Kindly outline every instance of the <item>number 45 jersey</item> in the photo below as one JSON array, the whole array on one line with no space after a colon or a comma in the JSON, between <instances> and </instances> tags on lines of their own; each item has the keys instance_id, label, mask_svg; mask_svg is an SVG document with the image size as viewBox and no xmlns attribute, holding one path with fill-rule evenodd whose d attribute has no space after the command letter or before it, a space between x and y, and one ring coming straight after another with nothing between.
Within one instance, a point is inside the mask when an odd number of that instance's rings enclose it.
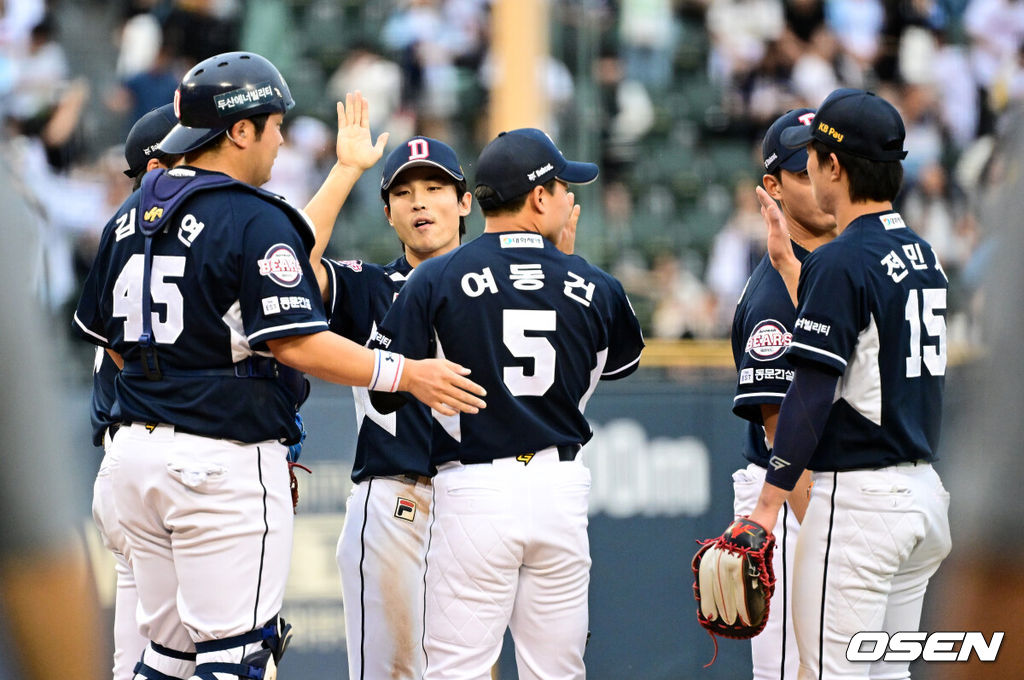
<instances>
[{"instance_id":1,"label":"number 45 jersey","mask_svg":"<svg viewBox=\"0 0 1024 680\"><path fill-rule=\"evenodd\" d=\"M931 246L905 225L898 212L868 214L855 219L837 238L813 251L803 263L798 290L799 307L787 358L795 365L810 362L842 374L822 439L807 467L813 470L841 470L883 467L911 461L934 460L939 437L944 380L947 358L946 329L947 278Z\"/></svg>"},{"instance_id":2,"label":"number 45 jersey","mask_svg":"<svg viewBox=\"0 0 1024 680\"><path fill-rule=\"evenodd\" d=\"M423 262L414 271L382 323L373 344L415 359L442 356L471 369L470 378L487 389L487 408L476 414L447 417L434 413L440 426L433 442L432 462L436 465L453 460L471 463L515 456L553 446L583 444L593 435L583 411L599 380L624 378L636 369L644 345L640 326L619 281L578 256L565 255L538 234L523 232L486 233L446 255Z\"/></svg>"},{"instance_id":3,"label":"number 45 jersey","mask_svg":"<svg viewBox=\"0 0 1024 680\"><path fill-rule=\"evenodd\" d=\"M115 380L115 396L125 421L169 424L192 434L251 443L273 439L298 441L299 435L294 416L298 396L268 368L268 376L251 378L254 354L270 357L267 340L326 331L328 327L307 252L313 238L309 221L278 197L215 172L182 167L169 171L153 170L145 176L142 188L127 199L104 229L97 256L85 282L72 327L85 339L120 353L126 366ZM140 342L149 327L161 374L158 380L144 374ZM149 261L149 300L143 293L147 257ZM149 324L144 323L146 306L149 310Z\"/></svg>"}]
</instances>

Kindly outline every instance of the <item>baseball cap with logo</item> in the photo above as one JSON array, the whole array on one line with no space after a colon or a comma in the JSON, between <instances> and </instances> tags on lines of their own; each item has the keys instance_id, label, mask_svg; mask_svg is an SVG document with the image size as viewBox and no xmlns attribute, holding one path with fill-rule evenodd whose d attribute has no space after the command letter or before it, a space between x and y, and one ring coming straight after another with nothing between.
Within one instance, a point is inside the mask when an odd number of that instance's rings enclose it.
<instances>
[{"instance_id":1,"label":"baseball cap with logo","mask_svg":"<svg viewBox=\"0 0 1024 680\"><path fill-rule=\"evenodd\" d=\"M158 148L159 143L178 122L175 116L172 102L161 107L154 109L143 116L133 125L126 139L124 154L129 167L123 174L133 178L144 172L150 158L162 158L167 155Z\"/></svg>"},{"instance_id":2,"label":"baseball cap with logo","mask_svg":"<svg viewBox=\"0 0 1024 680\"><path fill-rule=\"evenodd\" d=\"M814 109L802 108L789 111L775 120L765 134L762 144L762 156L765 174L773 174L781 169L797 173L802 172L806 169L807 159L807 151L805 146L790 148L782 145L780 141L780 135L787 128L800 125L807 126L811 125L815 114Z\"/></svg>"},{"instance_id":3,"label":"baseball cap with logo","mask_svg":"<svg viewBox=\"0 0 1024 680\"><path fill-rule=\"evenodd\" d=\"M596 164L567 160L546 133L536 128L523 128L501 133L482 150L477 163L476 186L487 186L495 192L494 196L478 201L483 209L498 207L512 199L527 193L535 186L542 185L556 178L570 184L586 184L595 180L600 172Z\"/></svg>"},{"instance_id":4,"label":"baseball cap with logo","mask_svg":"<svg viewBox=\"0 0 1024 680\"><path fill-rule=\"evenodd\" d=\"M849 88L841 88L830 93L818 108L814 121L810 126L797 126L788 128L781 133L780 140L787 147L801 147L815 139L835 149L872 161L898 161L904 159L908 153L902 148L906 137L905 127L898 111L887 101L871 92Z\"/></svg>"},{"instance_id":5,"label":"baseball cap with logo","mask_svg":"<svg viewBox=\"0 0 1024 680\"><path fill-rule=\"evenodd\" d=\"M465 178L454 149L439 140L422 136L418 136L410 139L390 152L385 160L381 182L381 193L385 194L400 173L409 168L427 166L439 168L457 181L461 181Z\"/></svg>"}]
</instances>

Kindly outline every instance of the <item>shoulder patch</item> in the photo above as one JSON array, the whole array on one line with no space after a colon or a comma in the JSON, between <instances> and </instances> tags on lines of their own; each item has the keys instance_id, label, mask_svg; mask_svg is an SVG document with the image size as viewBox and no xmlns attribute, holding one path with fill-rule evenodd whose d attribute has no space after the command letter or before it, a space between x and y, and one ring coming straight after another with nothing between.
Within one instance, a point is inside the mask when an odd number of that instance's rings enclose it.
<instances>
[{"instance_id":1,"label":"shoulder patch","mask_svg":"<svg viewBox=\"0 0 1024 680\"><path fill-rule=\"evenodd\" d=\"M888 213L890 214L881 215L879 218L882 224L886 230L891 230L903 228L906 226L900 214L898 213Z\"/></svg>"},{"instance_id":2,"label":"shoulder patch","mask_svg":"<svg viewBox=\"0 0 1024 680\"><path fill-rule=\"evenodd\" d=\"M363 264L361 260L336 260L335 262L340 265L353 271L357 272L361 272L363 268Z\"/></svg>"},{"instance_id":3,"label":"shoulder patch","mask_svg":"<svg viewBox=\"0 0 1024 680\"><path fill-rule=\"evenodd\" d=\"M773 319L768 319L760 322L756 325L747 340L745 351L754 359L760 361L769 361L777 358L783 354L792 340L792 334L786 330L783 324Z\"/></svg>"},{"instance_id":4,"label":"shoulder patch","mask_svg":"<svg viewBox=\"0 0 1024 680\"><path fill-rule=\"evenodd\" d=\"M302 269L301 264L292 248L286 244L278 243L268 249L263 259L258 260L259 272L261 276L266 276L280 285L291 288L297 286L302 278Z\"/></svg>"}]
</instances>

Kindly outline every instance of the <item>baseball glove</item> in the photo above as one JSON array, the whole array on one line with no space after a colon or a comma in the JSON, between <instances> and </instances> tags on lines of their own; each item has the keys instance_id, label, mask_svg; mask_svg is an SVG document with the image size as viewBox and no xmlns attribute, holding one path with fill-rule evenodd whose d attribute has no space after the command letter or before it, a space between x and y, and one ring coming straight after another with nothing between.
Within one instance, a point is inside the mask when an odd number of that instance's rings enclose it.
<instances>
[{"instance_id":1,"label":"baseball glove","mask_svg":"<svg viewBox=\"0 0 1024 680\"><path fill-rule=\"evenodd\" d=\"M775 543L774 536L761 526L745 518L737 518L720 537L703 541L692 561L694 577L694 595L698 605L697 615L699 623L713 635L737 639L748 639L760 633L767 622L775 581L772 565L772 554Z\"/></svg>"}]
</instances>

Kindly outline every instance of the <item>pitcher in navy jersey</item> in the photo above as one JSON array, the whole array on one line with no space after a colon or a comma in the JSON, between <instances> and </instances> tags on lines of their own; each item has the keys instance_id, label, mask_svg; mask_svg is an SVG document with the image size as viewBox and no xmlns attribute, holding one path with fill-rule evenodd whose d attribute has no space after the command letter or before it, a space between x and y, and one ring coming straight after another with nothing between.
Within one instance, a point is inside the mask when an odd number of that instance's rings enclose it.
<instances>
[{"instance_id":1,"label":"pitcher in navy jersey","mask_svg":"<svg viewBox=\"0 0 1024 680\"><path fill-rule=\"evenodd\" d=\"M425 678L489 678L507 626L513 633L520 678L583 678L590 562L586 515L591 477L578 452L593 434L583 411L599 380L623 378L636 370L643 345L640 327L619 281L577 256L564 254L556 246L575 207L567 184L591 182L599 171L594 164L567 161L546 134L533 128L502 133L483 150L477 163L475 195L486 217L483 235L445 255L419 264L381 325L373 343L415 357L442 356L463 362L488 392L488 409L470 417L435 415L431 462L439 468L434 480L434 515L426 557Z\"/></svg>"},{"instance_id":2,"label":"pitcher in navy jersey","mask_svg":"<svg viewBox=\"0 0 1024 680\"><path fill-rule=\"evenodd\" d=\"M224 675L273 678L291 632L279 616L290 559L293 518L285 447L300 440L294 409L305 393L292 368L343 384L363 384L382 389L406 389L445 413L478 409L484 403L464 389L481 392L455 363L415 363L391 352L373 352L329 332L307 253L314 240L308 220L278 197L256 188L268 180L281 139L280 123L293 102L285 81L271 63L253 53L233 52L206 59L187 73L174 97L178 123L160 143L162 152L184 154L184 164L170 171L153 170L105 227L96 259L83 288L73 327L86 339L107 349L122 369L114 384L123 424L108 449L118 521L125 534L138 587L140 629L151 641L135 671L137 677L213 679Z\"/></svg>"},{"instance_id":3,"label":"pitcher in navy jersey","mask_svg":"<svg viewBox=\"0 0 1024 680\"><path fill-rule=\"evenodd\" d=\"M840 89L826 97L810 126L795 126L782 131L781 142L789 148L809 146L807 169L816 203L843 230L836 239L815 249L803 262L799 280L797 317L787 355L796 372L782 404L765 484L750 519L764 527L774 527L778 512L805 467L813 471L812 495L797 546L793 608L800 659L800 678L907 678L909 661L868 663L848 660L849 639L859 631L916 631L928 581L950 549L948 495L932 466L938 444L946 360L946 277L932 247L912 231L891 207L902 181L905 129L897 110L884 99L860 90ZM759 193L764 211L776 230L784 230L782 214L766 194Z\"/></svg>"},{"instance_id":4,"label":"pitcher in navy jersey","mask_svg":"<svg viewBox=\"0 0 1024 680\"><path fill-rule=\"evenodd\" d=\"M796 320L795 293L800 264L818 245L828 242L837 234L835 220L815 206L806 169L807 155L805 148L789 149L780 145L780 133L789 126L813 124L814 110L797 108L777 118L767 131L762 142L763 190L780 203L789 233L779 254L766 254L749 277L734 313L731 341L738 378L732 412L748 422L743 452L747 465L733 473L734 515L747 517L753 509L768 467L779 408L794 373L785 354ZM796 680L799 660L793 627L791 600L795 546L808 501L810 472L804 471L772 530L777 540L773 555L773 570L777 580L772 611L763 631L751 640L753 680ZM775 267L786 273L785 279Z\"/></svg>"},{"instance_id":5,"label":"pitcher in navy jersey","mask_svg":"<svg viewBox=\"0 0 1024 680\"><path fill-rule=\"evenodd\" d=\"M427 531L431 516L430 409L416 400L390 415L374 410L366 387L354 387L357 435L352 487L337 548L337 558L343 590L349 678L419 679L423 668L422 639L423 579ZM358 260L314 259L312 265L320 286L331 330L360 344L367 344L415 266L459 246L472 200L456 151L439 140L419 136L400 142L385 160L380 185L385 217L397 235L404 254L388 264L380 265ZM306 211L319 224L332 225L349 192L360 176L380 159L388 133L381 134L375 146L370 136L368 104L360 93L348 94L345 109L346 125L340 128L338 143L338 181L315 196ZM318 246L326 246L331 229L318 230Z\"/></svg>"}]
</instances>

